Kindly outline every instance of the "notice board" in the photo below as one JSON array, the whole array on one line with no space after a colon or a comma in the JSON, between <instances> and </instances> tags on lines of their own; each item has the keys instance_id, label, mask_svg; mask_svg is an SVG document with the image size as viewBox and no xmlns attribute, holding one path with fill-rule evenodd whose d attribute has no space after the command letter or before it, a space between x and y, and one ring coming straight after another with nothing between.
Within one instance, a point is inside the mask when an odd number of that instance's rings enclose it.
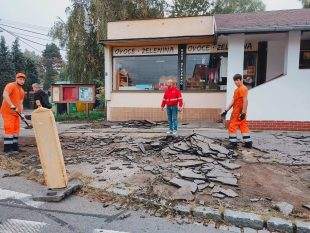
<instances>
[{"instance_id":1,"label":"notice board","mask_svg":"<svg viewBox=\"0 0 310 233\"><path fill-rule=\"evenodd\" d=\"M78 102L89 103L95 103L95 85L89 84L53 84L52 87L52 102L57 103L74 103Z\"/></svg>"}]
</instances>

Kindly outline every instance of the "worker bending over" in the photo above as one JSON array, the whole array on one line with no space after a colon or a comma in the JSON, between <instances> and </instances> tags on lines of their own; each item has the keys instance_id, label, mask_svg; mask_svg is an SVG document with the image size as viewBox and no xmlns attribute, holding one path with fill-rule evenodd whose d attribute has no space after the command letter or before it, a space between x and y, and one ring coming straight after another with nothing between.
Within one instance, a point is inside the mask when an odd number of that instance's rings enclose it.
<instances>
[{"instance_id":1,"label":"worker bending over","mask_svg":"<svg viewBox=\"0 0 310 233\"><path fill-rule=\"evenodd\" d=\"M22 87L25 83L26 75L23 73L17 73L15 82L8 83L5 87L3 94L3 100L2 105L0 111L3 119L4 129L4 152L7 154L16 154L19 152L18 139L20 131L20 117L16 112L22 113L23 109L24 91Z\"/></svg>"},{"instance_id":2,"label":"worker bending over","mask_svg":"<svg viewBox=\"0 0 310 233\"><path fill-rule=\"evenodd\" d=\"M244 147L248 148L252 148L252 140L250 135L250 131L247 120L246 121L248 101L247 97L248 95L248 91L247 87L243 84L242 75L236 74L233 78L234 82L237 87L234 92L233 100L226 110L220 116L225 117L228 111L233 108L231 115L229 124L228 128L229 136L229 144L228 149L237 149L237 130L240 129L243 139L244 143Z\"/></svg>"}]
</instances>

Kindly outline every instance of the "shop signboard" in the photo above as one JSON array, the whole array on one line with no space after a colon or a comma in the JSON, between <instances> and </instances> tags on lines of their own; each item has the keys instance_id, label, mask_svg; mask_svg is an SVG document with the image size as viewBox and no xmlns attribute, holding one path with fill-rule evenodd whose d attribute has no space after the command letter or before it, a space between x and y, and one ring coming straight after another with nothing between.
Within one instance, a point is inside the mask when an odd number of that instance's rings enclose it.
<instances>
[{"instance_id":1,"label":"shop signboard","mask_svg":"<svg viewBox=\"0 0 310 233\"><path fill-rule=\"evenodd\" d=\"M209 44L191 44L187 45L187 54L195 54L214 53L224 53L228 52L228 45L227 43L223 43L221 44L215 44L217 45ZM256 42L246 42L244 47L245 51L257 51L258 49L258 43Z\"/></svg>"},{"instance_id":2,"label":"shop signboard","mask_svg":"<svg viewBox=\"0 0 310 233\"><path fill-rule=\"evenodd\" d=\"M117 47L113 49L113 56L117 57L118 56L145 56L164 55L173 55L178 54L178 46L176 45L167 45L163 46L156 46L136 47Z\"/></svg>"}]
</instances>

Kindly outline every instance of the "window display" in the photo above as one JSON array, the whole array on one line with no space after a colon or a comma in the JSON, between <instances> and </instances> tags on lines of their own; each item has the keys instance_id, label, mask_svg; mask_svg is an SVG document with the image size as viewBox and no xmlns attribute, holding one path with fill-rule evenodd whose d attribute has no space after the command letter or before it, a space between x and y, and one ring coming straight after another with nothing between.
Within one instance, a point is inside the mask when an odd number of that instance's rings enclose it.
<instances>
[{"instance_id":1,"label":"window display","mask_svg":"<svg viewBox=\"0 0 310 233\"><path fill-rule=\"evenodd\" d=\"M300 58L299 65L300 69L310 69L310 40L303 40L301 41Z\"/></svg>"},{"instance_id":2,"label":"window display","mask_svg":"<svg viewBox=\"0 0 310 233\"><path fill-rule=\"evenodd\" d=\"M244 85L246 85L249 89L254 87L256 84L256 80L257 74L256 76L257 58L257 53L255 52L246 52L244 56L244 68L243 79Z\"/></svg>"},{"instance_id":3,"label":"window display","mask_svg":"<svg viewBox=\"0 0 310 233\"><path fill-rule=\"evenodd\" d=\"M186 66L186 90L222 90L226 84L227 76L227 54L214 53L212 54L203 54L187 55Z\"/></svg>"},{"instance_id":4,"label":"window display","mask_svg":"<svg viewBox=\"0 0 310 233\"><path fill-rule=\"evenodd\" d=\"M152 91L163 90L165 87L165 82L169 79L176 80L181 89L185 91L225 91L227 86L228 47L227 43L213 45L209 44L170 45L139 47L117 47L113 48L113 90L140 91ZM245 42L244 67L244 82L249 87L255 86L257 73L257 58L258 42Z\"/></svg>"},{"instance_id":5,"label":"window display","mask_svg":"<svg viewBox=\"0 0 310 233\"><path fill-rule=\"evenodd\" d=\"M159 90L163 90L166 80L171 79L177 80L177 61L177 55L167 55L165 56L146 56L124 57L114 57L113 61L114 75L114 83L115 81L114 89L119 90L133 90L138 91Z\"/></svg>"}]
</instances>

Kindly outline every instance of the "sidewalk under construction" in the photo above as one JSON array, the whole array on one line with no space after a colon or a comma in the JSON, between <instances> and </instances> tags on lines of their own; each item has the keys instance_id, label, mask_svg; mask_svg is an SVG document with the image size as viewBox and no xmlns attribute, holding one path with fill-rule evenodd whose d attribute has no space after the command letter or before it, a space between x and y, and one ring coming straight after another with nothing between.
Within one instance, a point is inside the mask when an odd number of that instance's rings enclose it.
<instances>
[{"instance_id":1,"label":"sidewalk under construction","mask_svg":"<svg viewBox=\"0 0 310 233\"><path fill-rule=\"evenodd\" d=\"M215 207L229 208L253 212L269 216L277 216L310 219L310 212L309 208L310 198L309 186L310 180L310 162L309 149L310 133L262 132L253 132L254 149L243 149L241 142L237 151L230 151L225 148L226 142L226 131L219 124L211 128L197 127L193 125L184 125L176 138L168 136L164 132L165 123L158 124L138 121L121 123L96 123L89 125L78 125L61 133L60 138L67 170L72 177L80 177L86 182L86 186L80 193L85 194L92 190L97 196L103 195L100 199L106 203L110 201L111 196L122 196L126 198L138 196L151 200L163 200L168 203L182 203L197 204ZM1 167L14 171L33 179L43 180L42 171L38 158L38 154L34 138L30 136L22 138L22 148L26 151L14 158L1 160ZM294 206L289 213L281 211L276 205L282 202ZM105 198L108 193L110 198Z\"/></svg>"}]
</instances>

